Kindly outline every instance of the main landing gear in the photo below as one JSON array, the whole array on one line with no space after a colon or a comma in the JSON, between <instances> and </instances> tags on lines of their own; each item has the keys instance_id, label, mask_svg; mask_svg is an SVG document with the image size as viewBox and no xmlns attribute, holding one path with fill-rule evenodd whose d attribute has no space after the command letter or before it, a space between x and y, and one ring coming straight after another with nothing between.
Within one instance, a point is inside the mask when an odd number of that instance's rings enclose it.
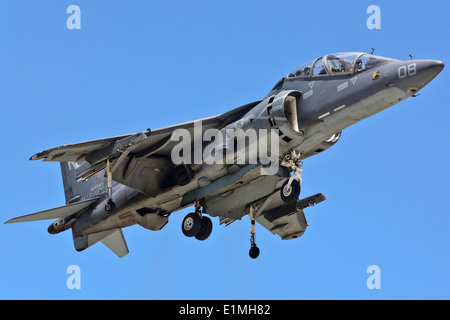
<instances>
[{"instance_id":1,"label":"main landing gear","mask_svg":"<svg viewBox=\"0 0 450 320\"><path fill-rule=\"evenodd\" d=\"M283 202L288 203L298 200L299 195L300 195L302 179L301 175L302 171L302 161L300 160L301 154L291 149L290 153L285 155L281 163L281 165L289 169L293 174L289 179L285 181L280 190L280 195ZM212 231L212 221L207 217L203 217L201 207L198 200L195 203L195 212L189 214L183 219L182 226L182 231L185 236L190 237L194 237L199 240L204 240L208 238ZM255 227L256 218L264 211L272 199L268 198L263 204L257 205L250 205L249 216L251 221L250 244L249 256L253 259L259 258L260 250L256 244L255 237L256 232Z\"/></svg>"},{"instance_id":2,"label":"main landing gear","mask_svg":"<svg viewBox=\"0 0 450 320\"><path fill-rule=\"evenodd\" d=\"M213 225L211 219L205 216L202 216L202 212L201 207L197 200L195 203L195 212L190 213L183 219L182 226L182 231L185 236L190 237L194 237L198 240L202 241L207 239L210 235L212 231Z\"/></svg>"}]
</instances>

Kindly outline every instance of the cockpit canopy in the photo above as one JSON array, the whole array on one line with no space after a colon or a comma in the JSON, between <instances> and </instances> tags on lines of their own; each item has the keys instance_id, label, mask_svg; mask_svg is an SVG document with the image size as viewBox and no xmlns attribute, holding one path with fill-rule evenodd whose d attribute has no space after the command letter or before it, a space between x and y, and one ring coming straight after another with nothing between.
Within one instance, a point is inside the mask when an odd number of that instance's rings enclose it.
<instances>
[{"instance_id":1,"label":"cockpit canopy","mask_svg":"<svg viewBox=\"0 0 450 320\"><path fill-rule=\"evenodd\" d=\"M330 54L316 59L304 64L289 74L286 79L290 79L300 77L333 76L338 75L349 75L356 74L379 65L392 61L393 59L386 58L366 53L354 52L346 52L344 53L340 53Z\"/></svg>"}]
</instances>

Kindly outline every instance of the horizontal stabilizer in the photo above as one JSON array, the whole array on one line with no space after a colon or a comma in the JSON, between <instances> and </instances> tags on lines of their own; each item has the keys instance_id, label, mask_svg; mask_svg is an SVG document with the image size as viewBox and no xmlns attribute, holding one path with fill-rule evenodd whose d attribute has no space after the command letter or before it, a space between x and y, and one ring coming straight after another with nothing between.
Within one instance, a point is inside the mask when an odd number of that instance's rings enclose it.
<instances>
[{"instance_id":1,"label":"horizontal stabilizer","mask_svg":"<svg viewBox=\"0 0 450 320\"><path fill-rule=\"evenodd\" d=\"M9 220L4 223L16 223L21 222L36 221L52 219L66 218L85 209L92 204L98 200L98 198L94 198L83 201L74 203L59 207L35 213L14 218Z\"/></svg>"}]
</instances>

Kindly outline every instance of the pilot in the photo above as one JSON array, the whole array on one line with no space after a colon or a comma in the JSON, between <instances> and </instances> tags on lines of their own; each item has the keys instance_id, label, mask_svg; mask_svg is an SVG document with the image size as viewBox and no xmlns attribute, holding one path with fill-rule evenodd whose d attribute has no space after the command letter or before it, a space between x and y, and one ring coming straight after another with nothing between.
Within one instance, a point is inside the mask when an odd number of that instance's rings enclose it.
<instances>
[{"instance_id":1,"label":"pilot","mask_svg":"<svg viewBox=\"0 0 450 320\"><path fill-rule=\"evenodd\" d=\"M355 70L357 71L361 71L363 70L363 66L362 61L361 59L358 59L355 66Z\"/></svg>"},{"instance_id":2,"label":"pilot","mask_svg":"<svg viewBox=\"0 0 450 320\"><path fill-rule=\"evenodd\" d=\"M340 67L340 71L343 72L351 72L351 68L352 68L351 64L347 63L346 61L342 61Z\"/></svg>"},{"instance_id":3,"label":"pilot","mask_svg":"<svg viewBox=\"0 0 450 320\"><path fill-rule=\"evenodd\" d=\"M333 74L340 72L340 68L338 65L337 67L336 60L332 60L331 63L332 65L330 69Z\"/></svg>"},{"instance_id":4,"label":"pilot","mask_svg":"<svg viewBox=\"0 0 450 320\"><path fill-rule=\"evenodd\" d=\"M311 67L309 66L305 68L304 71L305 76L309 76L311 72Z\"/></svg>"}]
</instances>

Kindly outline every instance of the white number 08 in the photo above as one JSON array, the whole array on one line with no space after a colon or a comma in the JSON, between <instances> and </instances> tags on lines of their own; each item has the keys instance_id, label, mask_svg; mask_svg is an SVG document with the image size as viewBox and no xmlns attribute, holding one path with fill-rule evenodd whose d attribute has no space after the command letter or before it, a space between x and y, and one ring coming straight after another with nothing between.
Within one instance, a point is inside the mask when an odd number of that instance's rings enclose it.
<instances>
[{"instance_id":1,"label":"white number 08","mask_svg":"<svg viewBox=\"0 0 450 320\"><path fill-rule=\"evenodd\" d=\"M416 63L414 63L407 66L405 66L399 67L398 72L398 76L400 79L405 78L408 76L412 76L416 74L417 72L416 67Z\"/></svg>"}]
</instances>

